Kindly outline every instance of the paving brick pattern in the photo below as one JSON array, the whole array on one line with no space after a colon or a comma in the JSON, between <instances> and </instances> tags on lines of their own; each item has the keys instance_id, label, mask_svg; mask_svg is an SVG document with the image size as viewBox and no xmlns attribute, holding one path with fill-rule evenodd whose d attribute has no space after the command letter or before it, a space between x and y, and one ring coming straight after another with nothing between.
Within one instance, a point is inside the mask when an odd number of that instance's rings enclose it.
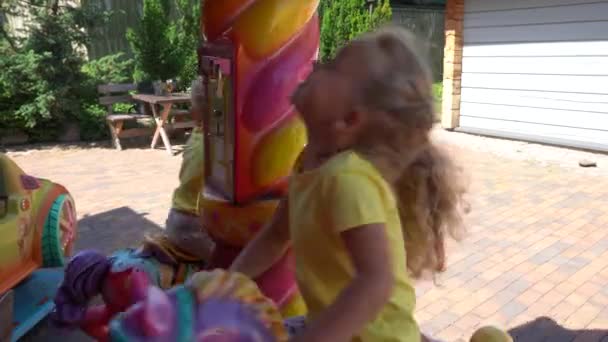
<instances>
[{"instance_id":1,"label":"paving brick pattern","mask_svg":"<svg viewBox=\"0 0 608 342\"><path fill-rule=\"evenodd\" d=\"M510 155L500 156L492 151L492 141L466 136L441 134L445 140L470 173L472 213L467 217L470 235L464 242L450 246L448 271L436 280L436 285L429 282L419 284L417 317L424 332L447 341L466 340L478 326L491 324L510 329L518 341L608 341L608 172L606 168L586 169L564 166L562 157L558 163L542 158L556 149L534 146L534 155L524 158L515 158ZM136 245L144 235L161 229L169 206L171 193L177 182L180 157L169 157L163 150L131 149L119 152L103 148L75 149L40 151L13 154L15 160L32 174L52 179L67 186L74 195L81 220L79 248L97 248L107 252L122 247ZM33 340L43 340L47 334L38 332ZM495 142L503 148L513 142Z\"/></svg>"}]
</instances>

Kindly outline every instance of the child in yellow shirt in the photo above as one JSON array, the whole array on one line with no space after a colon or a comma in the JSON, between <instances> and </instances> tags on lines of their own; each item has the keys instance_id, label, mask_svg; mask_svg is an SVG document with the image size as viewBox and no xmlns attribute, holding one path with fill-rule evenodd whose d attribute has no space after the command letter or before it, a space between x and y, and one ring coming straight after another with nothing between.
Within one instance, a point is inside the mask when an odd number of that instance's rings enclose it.
<instances>
[{"instance_id":1,"label":"child in yellow shirt","mask_svg":"<svg viewBox=\"0 0 608 342\"><path fill-rule=\"evenodd\" d=\"M448 157L431 141L430 133L435 121L429 69L413 48L413 39L407 31L391 27L364 36L346 45L331 63L318 67L293 95L293 101L307 127L309 143L301 157L299 168L290 181L289 194L277 211L274 221L262 231L233 264L232 269L254 278L263 272L291 245L295 254L297 282L309 311L304 329L292 341L420 341L422 337L414 317L415 293L412 279L442 271L445 267L444 237L451 236L457 238L462 235L460 214L464 189L457 169Z\"/></svg>"},{"instance_id":2,"label":"child in yellow shirt","mask_svg":"<svg viewBox=\"0 0 608 342\"><path fill-rule=\"evenodd\" d=\"M344 48L333 63L318 68L292 98L309 130L309 145L300 158L298 170L291 183L289 196L283 201L273 221L246 249L231 268L256 278L282 256L291 240L296 256L296 271L299 284L310 312L305 321L296 319L291 327L304 329L294 341L431 341L421 335L414 317L415 297L412 279L443 271L445 267L444 237L461 235L460 216L464 188L451 161L429 138L433 115L428 69L412 48L411 37L400 29L390 28L363 37ZM198 221L198 198L203 186L203 134L199 124L189 140L180 172L180 184L173 194L173 205L167 223L168 234L188 251L208 257L213 249L213 242L200 228ZM512 341L506 333L490 327L477 330L471 341ZM201 119L203 99L200 84L195 83L193 89L193 115Z\"/></svg>"},{"instance_id":3,"label":"child in yellow shirt","mask_svg":"<svg viewBox=\"0 0 608 342\"><path fill-rule=\"evenodd\" d=\"M210 260L214 246L214 242L201 227L199 216L199 210L198 201L204 185L204 147L203 116L205 101L202 80L199 78L192 83L192 106L191 113L196 125L193 130L184 150L182 163L179 175L179 185L173 192L171 208L166 223L167 234L172 241L177 241L181 247L192 254L197 255L206 261Z\"/></svg>"}]
</instances>

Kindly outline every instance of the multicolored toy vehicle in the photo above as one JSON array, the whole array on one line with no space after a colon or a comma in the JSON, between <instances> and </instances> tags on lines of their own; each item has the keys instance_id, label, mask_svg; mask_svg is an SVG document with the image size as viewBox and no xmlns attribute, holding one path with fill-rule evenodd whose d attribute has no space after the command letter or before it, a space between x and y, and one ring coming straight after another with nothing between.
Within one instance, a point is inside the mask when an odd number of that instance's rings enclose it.
<instances>
[{"instance_id":1,"label":"multicolored toy vehicle","mask_svg":"<svg viewBox=\"0 0 608 342\"><path fill-rule=\"evenodd\" d=\"M0 153L0 341L16 340L22 336L52 310L53 304L52 300L63 277L64 258L71 255L77 232L77 220L73 198L65 188L48 180L31 177L18 167L7 155Z\"/></svg>"}]
</instances>

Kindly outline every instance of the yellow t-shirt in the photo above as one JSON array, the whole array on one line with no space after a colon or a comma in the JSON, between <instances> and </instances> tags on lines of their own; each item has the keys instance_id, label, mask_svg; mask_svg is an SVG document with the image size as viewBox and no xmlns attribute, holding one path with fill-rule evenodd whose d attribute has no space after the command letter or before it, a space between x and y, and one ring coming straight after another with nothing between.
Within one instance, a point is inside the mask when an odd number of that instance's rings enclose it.
<instances>
[{"instance_id":1,"label":"yellow t-shirt","mask_svg":"<svg viewBox=\"0 0 608 342\"><path fill-rule=\"evenodd\" d=\"M309 311L309 318L314 320L316 316L333 303L342 290L351 282L355 275L354 267L341 238L340 233L359 226L376 223L384 223L386 227L396 282L390 299L377 318L368 324L353 341L410 341L420 342L420 332L413 316L415 304L415 292L406 270L406 256L402 231L395 198L389 185L372 164L351 151L346 151L335 156L316 169L299 173L291 178L289 193L290 231L296 262L296 274L299 287Z\"/></svg>"}]
</instances>

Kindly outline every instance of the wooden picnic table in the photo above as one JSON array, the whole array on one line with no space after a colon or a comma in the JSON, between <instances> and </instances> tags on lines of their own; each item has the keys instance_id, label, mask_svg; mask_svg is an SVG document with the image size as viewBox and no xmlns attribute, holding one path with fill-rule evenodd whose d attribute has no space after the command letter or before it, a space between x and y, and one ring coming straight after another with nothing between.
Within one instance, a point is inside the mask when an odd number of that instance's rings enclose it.
<instances>
[{"instance_id":1,"label":"wooden picnic table","mask_svg":"<svg viewBox=\"0 0 608 342\"><path fill-rule=\"evenodd\" d=\"M150 108L156 124L156 129L152 139L151 148L154 149L157 144L159 136L160 136L167 151L171 155L173 155L172 147L169 138L165 129L170 126L173 128L190 128L195 126L194 121L181 122L170 124L168 121L170 114L189 114L182 112L172 112L172 108L174 104L187 103L191 103L191 98L190 94L182 93L175 93L168 95L136 94L132 95L133 100L144 103ZM157 108L160 107L160 112Z\"/></svg>"}]
</instances>

